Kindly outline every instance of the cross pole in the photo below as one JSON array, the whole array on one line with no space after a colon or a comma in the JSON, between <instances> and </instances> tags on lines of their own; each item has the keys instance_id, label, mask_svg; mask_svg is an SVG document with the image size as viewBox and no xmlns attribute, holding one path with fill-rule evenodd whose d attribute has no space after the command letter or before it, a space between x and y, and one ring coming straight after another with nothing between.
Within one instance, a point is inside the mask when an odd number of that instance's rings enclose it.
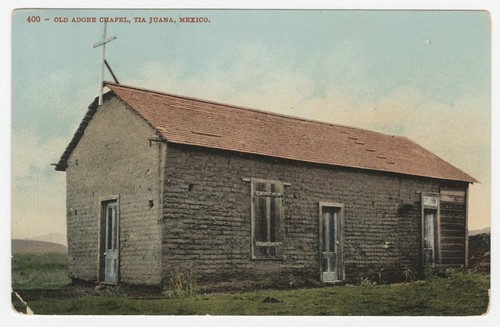
<instances>
[{"instance_id":1,"label":"cross pole","mask_svg":"<svg viewBox=\"0 0 500 327\"><path fill-rule=\"evenodd\" d=\"M116 39L116 36L106 37L107 24L105 21L102 26L102 39L99 41L93 44L92 47L95 48L101 46L101 70L100 74L99 95L99 100L98 105L102 105L103 92L104 80L104 73L106 65L105 54L105 50L106 44Z\"/></svg>"}]
</instances>

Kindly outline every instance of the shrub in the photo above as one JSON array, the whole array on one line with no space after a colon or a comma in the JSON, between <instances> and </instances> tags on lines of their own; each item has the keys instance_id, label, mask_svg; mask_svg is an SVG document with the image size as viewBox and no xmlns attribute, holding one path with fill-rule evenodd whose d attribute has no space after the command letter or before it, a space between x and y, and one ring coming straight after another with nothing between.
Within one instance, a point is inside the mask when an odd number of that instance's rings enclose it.
<instances>
[{"instance_id":1,"label":"shrub","mask_svg":"<svg viewBox=\"0 0 500 327\"><path fill-rule=\"evenodd\" d=\"M167 286L167 290L165 293L166 296L170 298L175 298L188 297L195 296L197 291L197 286L195 280L189 272L186 274L176 271L170 277Z\"/></svg>"},{"instance_id":2,"label":"shrub","mask_svg":"<svg viewBox=\"0 0 500 327\"><path fill-rule=\"evenodd\" d=\"M405 282L412 282L417 280L417 273L413 267L412 267L408 264L403 263L400 265L401 273L404 277Z\"/></svg>"},{"instance_id":3,"label":"shrub","mask_svg":"<svg viewBox=\"0 0 500 327\"><path fill-rule=\"evenodd\" d=\"M360 283L359 285L362 286L373 286L377 285L377 283L372 281L368 278L361 278Z\"/></svg>"},{"instance_id":4,"label":"shrub","mask_svg":"<svg viewBox=\"0 0 500 327\"><path fill-rule=\"evenodd\" d=\"M490 242L490 232L481 234L469 236L469 267L472 271L477 272L485 273L490 274L490 249L491 251Z\"/></svg>"},{"instance_id":5,"label":"shrub","mask_svg":"<svg viewBox=\"0 0 500 327\"><path fill-rule=\"evenodd\" d=\"M438 267L435 265L426 265L424 268L424 279L427 280L432 279L438 277L439 271Z\"/></svg>"}]
</instances>

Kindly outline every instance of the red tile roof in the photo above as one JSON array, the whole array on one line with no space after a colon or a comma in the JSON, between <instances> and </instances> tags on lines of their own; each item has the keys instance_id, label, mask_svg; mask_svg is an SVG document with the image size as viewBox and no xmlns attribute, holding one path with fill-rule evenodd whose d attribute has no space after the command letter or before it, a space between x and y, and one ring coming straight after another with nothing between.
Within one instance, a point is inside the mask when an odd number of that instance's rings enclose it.
<instances>
[{"instance_id":1,"label":"red tile roof","mask_svg":"<svg viewBox=\"0 0 500 327\"><path fill-rule=\"evenodd\" d=\"M157 92L118 84L106 83L108 88L129 107L145 119L159 134L163 139L170 143L191 145L294 160L305 162L397 173L457 181L478 182L473 178L405 137L394 136L366 130L290 117L272 113ZM65 166L65 162L59 162L59 168ZM79 141L75 134L74 143Z\"/></svg>"}]
</instances>

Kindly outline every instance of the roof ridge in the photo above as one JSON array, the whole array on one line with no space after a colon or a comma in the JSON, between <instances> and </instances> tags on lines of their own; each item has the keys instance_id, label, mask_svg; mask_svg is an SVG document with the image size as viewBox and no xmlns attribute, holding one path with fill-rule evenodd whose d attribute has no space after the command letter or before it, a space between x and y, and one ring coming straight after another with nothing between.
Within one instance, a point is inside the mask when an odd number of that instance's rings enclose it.
<instances>
[{"instance_id":1,"label":"roof ridge","mask_svg":"<svg viewBox=\"0 0 500 327\"><path fill-rule=\"evenodd\" d=\"M186 99L192 101L200 102L234 108L239 110L250 111L273 116L304 122L330 126L371 133L374 133L388 137L402 137L402 136L375 131L367 129L328 122L325 122L313 119L295 116L258 109L231 104L199 98L169 93L151 89L138 87L124 84L117 84L112 82L104 81L104 86L111 85L115 87L119 87L152 93L160 95L169 96L182 99ZM180 108L183 109L195 111L195 109L187 108Z\"/></svg>"}]
</instances>

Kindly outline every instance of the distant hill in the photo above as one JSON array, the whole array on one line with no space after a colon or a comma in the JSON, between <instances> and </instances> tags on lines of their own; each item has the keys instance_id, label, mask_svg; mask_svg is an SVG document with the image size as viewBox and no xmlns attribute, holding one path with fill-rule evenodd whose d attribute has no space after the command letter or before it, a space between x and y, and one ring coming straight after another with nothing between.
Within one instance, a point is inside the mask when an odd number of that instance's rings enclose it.
<instances>
[{"instance_id":1,"label":"distant hill","mask_svg":"<svg viewBox=\"0 0 500 327\"><path fill-rule=\"evenodd\" d=\"M471 236L481 234L491 234L491 230L490 227L485 228L480 230L471 230L468 232L469 236Z\"/></svg>"},{"instance_id":2,"label":"distant hill","mask_svg":"<svg viewBox=\"0 0 500 327\"><path fill-rule=\"evenodd\" d=\"M12 254L35 254L56 253L67 254L67 247L61 244L49 242L29 240L25 240L13 239L12 242Z\"/></svg>"},{"instance_id":3,"label":"distant hill","mask_svg":"<svg viewBox=\"0 0 500 327\"><path fill-rule=\"evenodd\" d=\"M46 242L55 243L61 244L67 246L67 240L66 236L58 233L53 233L49 234L41 235L38 236L29 238L28 240L38 241L42 241Z\"/></svg>"}]
</instances>

